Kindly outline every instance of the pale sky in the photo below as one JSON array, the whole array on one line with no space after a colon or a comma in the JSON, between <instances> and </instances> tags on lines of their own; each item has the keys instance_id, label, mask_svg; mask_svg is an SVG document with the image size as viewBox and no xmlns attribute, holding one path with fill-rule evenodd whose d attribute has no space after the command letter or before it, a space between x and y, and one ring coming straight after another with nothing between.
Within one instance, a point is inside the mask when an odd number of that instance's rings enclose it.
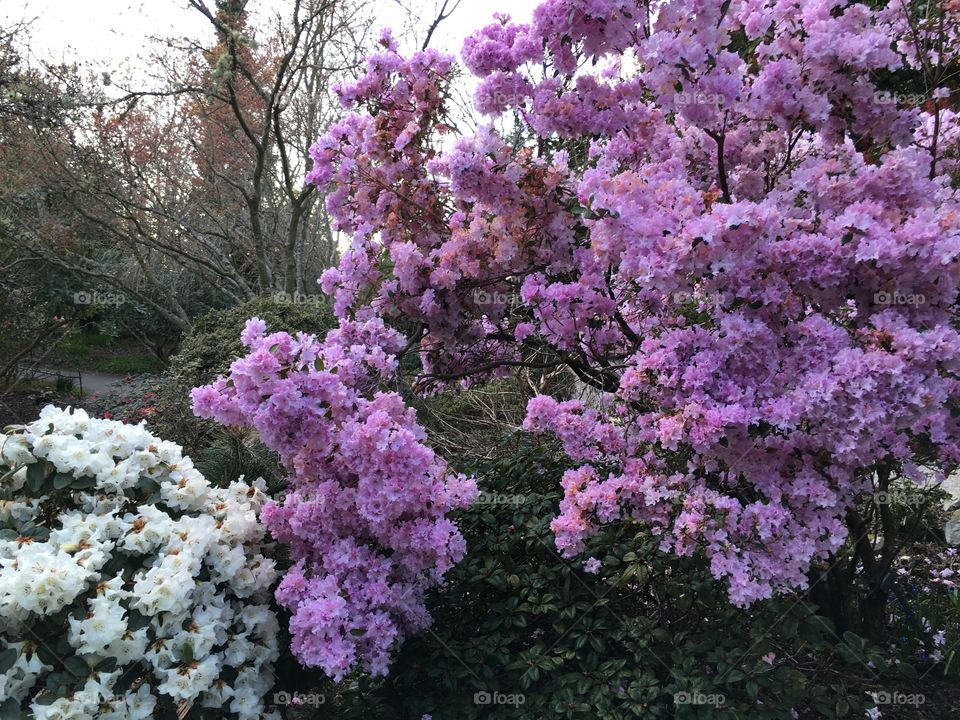
<instances>
[{"instance_id":1,"label":"pale sky","mask_svg":"<svg viewBox=\"0 0 960 720\"><path fill-rule=\"evenodd\" d=\"M170 36L213 37L206 18L188 7L187 0L0 0L0 22L33 19L31 52L38 58L50 62L78 62L97 72L118 72L126 62L143 54L149 36ZM462 0L456 12L442 24L435 34L432 46L457 53L465 37L474 30L490 22L494 13L508 13L517 21L528 21L538 0ZM377 14L383 25L394 25L400 30L402 14L393 0L378 0ZM432 16L436 0L406 0L407 4ZM269 8L275 4L275 0L251 0L248 9Z\"/></svg>"}]
</instances>

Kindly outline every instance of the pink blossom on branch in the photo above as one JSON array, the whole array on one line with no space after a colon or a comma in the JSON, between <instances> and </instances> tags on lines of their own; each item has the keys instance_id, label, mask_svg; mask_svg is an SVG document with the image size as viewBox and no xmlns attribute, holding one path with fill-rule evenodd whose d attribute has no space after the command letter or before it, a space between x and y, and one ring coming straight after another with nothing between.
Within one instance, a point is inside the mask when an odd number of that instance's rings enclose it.
<instances>
[{"instance_id":1,"label":"pink blossom on branch","mask_svg":"<svg viewBox=\"0 0 960 720\"><path fill-rule=\"evenodd\" d=\"M230 425L249 425L258 431L264 443L279 453L290 475L289 490L282 504L268 503L261 519L277 540L287 545L295 565L285 576L276 593L277 600L292 612L293 653L305 664L318 666L338 681L357 665L376 675L386 673L391 653L407 634L425 629L430 623L423 596L465 552L464 540L447 514L470 503L476 492L474 481L448 472L444 463L423 443L424 433L396 393L376 392L377 378L396 369L395 353L402 345L402 338L376 318L361 322L344 321L322 341L308 335L266 334L263 321L253 318L242 334L250 354L232 364L229 376L192 392L195 413Z\"/></svg>"}]
</instances>

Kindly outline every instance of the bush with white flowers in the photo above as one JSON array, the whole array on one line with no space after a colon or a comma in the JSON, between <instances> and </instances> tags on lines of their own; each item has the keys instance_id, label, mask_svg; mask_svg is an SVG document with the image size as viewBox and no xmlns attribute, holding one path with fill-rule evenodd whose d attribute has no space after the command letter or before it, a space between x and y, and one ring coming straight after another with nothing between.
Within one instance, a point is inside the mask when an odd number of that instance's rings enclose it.
<instances>
[{"instance_id":1,"label":"bush with white flowers","mask_svg":"<svg viewBox=\"0 0 960 720\"><path fill-rule=\"evenodd\" d=\"M269 590L275 578L274 562L261 554L263 533L257 517L265 498L263 481L250 485L240 480L223 489L210 486L176 444L157 439L142 427L89 417L83 410L70 411L47 406L35 423L10 427L0 437L0 717L57 720L87 718L130 720L168 716L193 708L190 717L264 718L264 696L273 683L272 666L278 655L278 623L269 606Z\"/></svg>"}]
</instances>

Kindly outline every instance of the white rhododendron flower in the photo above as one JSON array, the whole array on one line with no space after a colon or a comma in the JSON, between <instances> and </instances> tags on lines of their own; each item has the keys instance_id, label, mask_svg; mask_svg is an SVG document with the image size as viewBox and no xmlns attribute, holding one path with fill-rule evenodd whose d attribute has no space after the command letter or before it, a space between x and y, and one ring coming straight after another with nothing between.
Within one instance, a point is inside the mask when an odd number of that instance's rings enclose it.
<instances>
[{"instance_id":1,"label":"white rhododendron flower","mask_svg":"<svg viewBox=\"0 0 960 720\"><path fill-rule=\"evenodd\" d=\"M16 551L9 543L3 554L7 556L0 560L0 628L15 627L32 613L43 615L56 613L72 602L88 585L95 574L80 564L68 553L47 543L40 543L24 540L14 540Z\"/></svg>"},{"instance_id":2,"label":"white rhododendron flower","mask_svg":"<svg viewBox=\"0 0 960 720\"><path fill-rule=\"evenodd\" d=\"M6 643L5 651L16 651L16 659L10 669L0 677L0 697L14 698L18 703L26 696L40 675L53 669L53 666L44 664L37 653L32 651L30 642L21 642L17 643Z\"/></svg>"},{"instance_id":3,"label":"white rhododendron flower","mask_svg":"<svg viewBox=\"0 0 960 720\"><path fill-rule=\"evenodd\" d=\"M269 606L270 589L276 577L274 562L262 554L263 531L257 519L266 497L262 479L251 485L240 480L225 488L212 487L176 445L156 438L143 427L89 417L85 412L47 406L35 422L0 435L0 659L0 718L8 707L40 720L89 719L145 720L183 703L217 709L218 717L267 718L263 700L273 683L279 625Z\"/></svg>"},{"instance_id":4,"label":"white rhododendron flower","mask_svg":"<svg viewBox=\"0 0 960 720\"><path fill-rule=\"evenodd\" d=\"M30 462L33 458L31 451L30 445L26 438L21 435L16 435L10 437L3 445L0 451L0 459L6 466L11 467L22 465Z\"/></svg>"}]
</instances>

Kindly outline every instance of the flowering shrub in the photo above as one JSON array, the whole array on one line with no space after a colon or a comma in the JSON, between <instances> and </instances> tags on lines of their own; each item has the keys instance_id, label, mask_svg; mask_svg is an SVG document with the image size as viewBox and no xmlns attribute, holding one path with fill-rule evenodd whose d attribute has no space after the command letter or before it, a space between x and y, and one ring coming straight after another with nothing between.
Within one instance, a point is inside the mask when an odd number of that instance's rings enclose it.
<instances>
[{"instance_id":1,"label":"flowering shrub","mask_svg":"<svg viewBox=\"0 0 960 720\"><path fill-rule=\"evenodd\" d=\"M545 0L525 25L502 17L466 41L463 62L480 80L476 107L491 120L474 135L440 145L453 60L430 49L405 59L388 35L358 81L339 90L344 106L354 109L315 143L310 181L324 188L339 230L352 237L350 250L321 280L341 318L372 312L414 325L426 382L476 384L517 368L567 368L598 394L595 404L540 396L528 405L527 429L558 436L577 466L568 471L554 531L562 554L575 556L602 524L620 519L644 522L660 537L662 549L681 556L703 553L734 604L743 605L809 584L811 568L864 537L872 520L857 513L857 496L886 490L893 478L921 481L960 462L958 412L960 336L955 328L960 262L960 206L952 180L957 129L948 88L929 70L958 57L957 15L946 5L921 22L899 1L878 9L857 2L772 0L727 1ZM895 545L888 512L876 513L887 541L881 554L861 542L857 558L879 598ZM879 81L895 71L918 76L929 90L921 102L887 93ZM509 135L496 129L504 111L519 118Z\"/></svg>"},{"instance_id":2,"label":"flowering shrub","mask_svg":"<svg viewBox=\"0 0 960 720\"><path fill-rule=\"evenodd\" d=\"M430 625L423 596L464 553L464 540L446 513L467 505L477 491L473 481L447 471L446 465L422 442L424 434L397 393L374 392L379 378L394 372L397 362L394 355L402 346L402 337L375 318L364 321L344 321L321 342L309 334L265 333L265 322L255 318L248 322L242 337L250 355L233 363L229 376L192 392L196 414L231 425L250 425L258 431L263 442L278 453L290 474L289 490L282 504L267 503L261 518L278 541L288 544L293 565L277 588L276 599L291 611L292 652L305 664L319 667L338 681L357 665L378 676L386 673L391 653L406 635Z\"/></svg>"},{"instance_id":3,"label":"flowering shrub","mask_svg":"<svg viewBox=\"0 0 960 720\"><path fill-rule=\"evenodd\" d=\"M228 709L232 718L263 718L263 696L272 684L271 668L278 655L276 618L266 603L275 574L273 561L260 554L263 531L256 518L265 498L260 485L238 481L223 489L211 488L176 444L157 439L142 427L92 418L84 412L45 407L38 420L0 436L0 688L0 716L17 719L23 707L37 720L69 718L151 718L174 705L204 708Z\"/></svg>"},{"instance_id":4,"label":"flowering shrub","mask_svg":"<svg viewBox=\"0 0 960 720\"><path fill-rule=\"evenodd\" d=\"M247 320L255 315L272 327L289 328L322 336L337 324L329 308L330 303L325 296L310 296L315 302L294 302L282 295L260 297L229 308L211 311L195 319L189 332L182 336L177 352L170 360L168 369L162 377L156 400L150 403L157 406L157 414L147 419L161 436L181 444L192 458L198 461L202 450L218 440L217 432L223 430L215 423L197 418L191 410L190 393L192 388L212 382L220 375L227 372L232 361L245 351L240 336Z\"/></svg>"},{"instance_id":5,"label":"flowering shrub","mask_svg":"<svg viewBox=\"0 0 960 720\"><path fill-rule=\"evenodd\" d=\"M862 514L863 496L887 491L893 481L939 478L960 463L960 334L956 330L960 256L960 206L955 189L957 122L942 69L956 60L959 34L953 4L937 5L919 19L909 4L776 0L693 1L544 0L527 25L501 17L466 41L462 61L480 80L475 106L488 120L475 135L451 139L446 104L455 61L431 49L404 58L388 32L359 80L338 89L347 113L314 144L308 181L322 189L338 230L353 240L341 263L320 278L341 325L321 343L311 336L267 335L255 319L243 333L250 353L214 384L193 391L194 410L201 416L255 428L291 474L291 492L282 505L267 505L263 520L297 561L276 594L293 613L294 652L338 680L357 664L378 676L404 636L429 624L422 596L463 553L462 537L445 513L468 504L474 488L437 459L401 398L376 387L392 377L399 352L418 350L421 388L477 385L516 371L568 371L593 392L591 403L542 393L527 404L525 428L560 438L571 461L553 531L563 556L577 556L606 523L642 522L666 553L703 559L738 607L809 585L840 553L852 556L844 582L860 573L868 589L863 624L883 622L888 572L895 557L897 527L885 505ZM897 72L925 88L923 98L893 95L884 84ZM387 329L388 322L411 330L409 339ZM884 544L868 541L874 526L883 530ZM508 112L516 125L500 131Z\"/></svg>"}]
</instances>

